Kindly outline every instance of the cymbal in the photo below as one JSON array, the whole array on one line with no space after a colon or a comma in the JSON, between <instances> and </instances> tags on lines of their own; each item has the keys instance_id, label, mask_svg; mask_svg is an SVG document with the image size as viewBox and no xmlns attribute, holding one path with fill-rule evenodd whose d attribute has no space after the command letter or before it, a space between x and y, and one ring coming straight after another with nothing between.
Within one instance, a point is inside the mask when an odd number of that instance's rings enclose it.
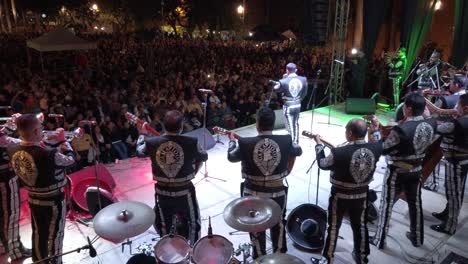
<instances>
[{"instance_id":1,"label":"cymbal","mask_svg":"<svg viewBox=\"0 0 468 264\"><path fill-rule=\"evenodd\" d=\"M140 202L127 201L115 203L108 206L99 211L93 219L95 233L105 239L114 242L120 242L128 238L136 236L146 231L154 222L155 218L155 214L152 208L145 204Z\"/></svg>"},{"instance_id":2,"label":"cymbal","mask_svg":"<svg viewBox=\"0 0 468 264\"><path fill-rule=\"evenodd\" d=\"M277 224L280 220L281 216L281 208L276 202L271 199L254 196L245 196L232 201L225 207L223 216L226 223L231 227L239 231L250 232L260 232L270 228Z\"/></svg>"},{"instance_id":3,"label":"cymbal","mask_svg":"<svg viewBox=\"0 0 468 264\"><path fill-rule=\"evenodd\" d=\"M255 264L305 264L305 262L298 258L294 256L286 254L279 253L275 253L275 254L266 255L258 258L252 263Z\"/></svg>"}]
</instances>

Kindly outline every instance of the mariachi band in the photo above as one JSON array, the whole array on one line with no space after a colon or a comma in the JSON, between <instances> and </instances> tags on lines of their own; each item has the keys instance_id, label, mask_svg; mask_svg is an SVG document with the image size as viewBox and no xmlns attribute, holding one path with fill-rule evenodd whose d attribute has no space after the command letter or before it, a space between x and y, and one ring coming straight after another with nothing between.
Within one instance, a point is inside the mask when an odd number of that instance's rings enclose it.
<instances>
[{"instance_id":1,"label":"mariachi band","mask_svg":"<svg viewBox=\"0 0 468 264\"><path fill-rule=\"evenodd\" d=\"M328 211L328 226L322 259L315 259L316 263L332 263L340 226L344 215L349 214L354 237L353 257L356 263L368 263L369 243L384 249L394 203L399 198L405 199L409 205L410 230L405 234L413 246L418 247L424 243L424 223L421 196L421 180L425 166L424 160L427 150L440 137L443 156L447 162L445 180L447 204L444 211L432 213L442 223L431 226L433 230L451 235L456 232L468 169L468 97L465 93L468 83L467 75L455 74L449 82L450 95L439 97L435 104L423 96L428 92L411 92L404 97L403 109L404 119L387 131L374 116L368 117L366 122L362 119L354 119L348 122L345 131L346 142L331 149L330 155L325 155L325 140L318 135L312 137L317 143L315 149L318 165L321 169L330 170L331 187ZM47 133L45 140L41 119L34 114L14 115L0 131L0 147L3 153L0 159L0 177L1 201L1 205L0 253L9 255L12 260L31 256L36 261L52 257L48 263L61 263L61 255L64 232L66 205L64 188L67 183L66 168L75 162L74 152L67 140L63 129ZM156 135L145 122L138 125L140 136L137 146L137 156L150 156L155 185L155 229L162 237L175 230L193 245L200 238L201 222L195 188L192 182L201 163L208 159L208 155L196 139L181 135L183 128L183 114L177 111L168 111L163 119L164 135ZM255 196L272 199L281 208L281 220L269 230L274 252L286 253L285 224L288 187L285 180L292 167L292 160L303 153L298 144L298 124L288 124L290 135L273 135L275 114L269 107L263 107L257 112L256 125L258 136L239 138L230 133L227 157L230 162L241 162L241 173L244 180L241 187L241 196ZM383 155L387 157L387 170L384 178L377 229L375 235L369 236L367 226L367 216L369 184L373 177L378 159ZM28 190L33 232L32 250L25 248L21 243L18 230L19 208L19 188L20 184ZM286 77L274 89L286 94L299 103L307 89L305 78L296 74L296 65L288 64ZM255 259L266 254L266 233L262 232L249 232ZM286 107L285 114L291 114L290 122L298 123L298 119L288 107L297 107L292 104ZM15 129L20 139L10 137ZM367 134L371 134L369 141L365 140Z\"/></svg>"}]
</instances>

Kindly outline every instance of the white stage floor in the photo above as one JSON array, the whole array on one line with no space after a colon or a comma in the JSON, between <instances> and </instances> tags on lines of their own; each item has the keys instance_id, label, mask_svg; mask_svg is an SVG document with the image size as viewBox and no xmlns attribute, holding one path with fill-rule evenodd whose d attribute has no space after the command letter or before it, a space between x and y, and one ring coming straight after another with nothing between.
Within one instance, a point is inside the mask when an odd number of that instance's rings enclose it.
<instances>
[{"instance_id":1,"label":"white stage floor","mask_svg":"<svg viewBox=\"0 0 468 264\"><path fill-rule=\"evenodd\" d=\"M387 249L381 251L371 245L370 263L439 263L450 251L467 257L468 229L468 210L466 199L461 213L457 235L451 237L431 230L429 226L439 222L430 215L434 211L441 211L445 205L445 195L442 187L436 192L423 191L423 203L425 223L425 244L419 248L414 248L404 235L409 229L408 209L404 201L399 200L395 205L391 221ZM248 234L229 235L232 229L224 223L222 214L225 207L230 201L239 197L241 177L240 172L240 163L230 163L227 159L227 137L222 135L221 139L225 144L218 144L208 151L209 157L207 168L210 176L224 179L225 182L212 179L204 180L201 172L193 182L199 182L196 186L202 219L202 237L207 234L208 216L212 218L213 233L223 236L232 242L235 248L241 243L248 242ZM149 159L140 159L134 158L107 166L117 184L115 194L120 201L130 200L144 202L153 208L154 202L154 187L152 179ZM316 165L307 175L307 170L315 158L313 141L301 136L300 143L304 154L297 159L292 173L288 176L289 192L287 211L289 212L302 203L315 203L317 175ZM337 105L331 112L330 122L335 125L323 124L328 122L328 108L317 109L312 120L311 112L300 113L300 130L310 130L321 135L330 142L336 144L344 142L344 126L353 116L345 114L342 105ZM90 258L87 251L71 254L64 257L64 263L115 263L126 263L130 256L129 247L125 247L123 253L121 245L99 239L94 245L98 253L97 258ZM94 237L95 233L92 228L67 220L63 252L86 245L86 236ZM349 222L344 220L340 233L340 237L336 251L336 263L353 263L351 255L353 240ZM330 185L327 171L321 171L320 178L318 204L323 208L327 208ZM31 230L26 201L23 201L21 227L22 242L27 246L31 246ZM152 226L148 231L132 239L133 253L137 252L136 247L144 242L154 245L152 239L158 237ZM288 253L298 257L309 263L312 256L318 257L321 252L304 252L294 247L288 237ZM383 158L379 162L371 187L380 191L386 164ZM235 130L241 136L255 136L256 132L254 125ZM379 112L378 116L385 121L390 114ZM375 225L369 225L371 235L375 229ZM0 258L0 263L7 263L5 259ZM284 129L274 133L287 133ZM27 260L19 263L31 263Z\"/></svg>"}]
</instances>

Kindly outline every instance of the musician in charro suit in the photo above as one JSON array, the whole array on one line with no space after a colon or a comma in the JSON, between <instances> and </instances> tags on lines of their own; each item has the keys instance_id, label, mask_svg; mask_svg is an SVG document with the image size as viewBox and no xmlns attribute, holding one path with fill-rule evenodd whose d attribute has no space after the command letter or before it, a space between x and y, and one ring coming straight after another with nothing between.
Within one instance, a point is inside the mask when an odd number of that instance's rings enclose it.
<instances>
[{"instance_id":1,"label":"musician in charro suit","mask_svg":"<svg viewBox=\"0 0 468 264\"><path fill-rule=\"evenodd\" d=\"M74 157L74 153L70 145L65 141L65 137L62 128L57 138L61 143L57 149L47 147L41 142L43 137L43 128L41 123L35 115L30 114L26 114L19 117L16 122L21 141L19 145L10 147L8 151L13 169L27 190L29 195L28 201L31 212L33 261L37 261L49 257L56 255L61 254L64 235L66 204L64 192L64 188L67 182L65 175L65 168L71 165L75 162ZM51 259L49 263L62 263L61 257Z\"/></svg>"},{"instance_id":2,"label":"musician in charro suit","mask_svg":"<svg viewBox=\"0 0 468 264\"><path fill-rule=\"evenodd\" d=\"M328 226L327 235L323 252L323 259L314 263L333 263L334 255L339 231L343 217L346 212L349 214L354 240L354 244L353 257L357 264L368 263L369 247L369 239L367 225L367 197L369 188L368 186L373 176L378 161L382 153L382 144L378 142L368 143L364 139L367 134L367 124L362 119L353 119L347 123L345 133L347 142L335 148L331 149L331 153L327 156L325 156L324 146L319 135L314 138L317 143L315 148L318 165L321 169L327 170L331 170L330 177L330 181L332 185L329 199L328 216Z\"/></svg>"},{"instance_id":3,"label":"musician in charro suit","mask_svg":"<svg viewBox=\"0 0 468 264\"><path fill-rule=\"evenodd\" d=\"M207 160L208 156L198 143L196 139L179 134L183 131L183 114L176 110L167 112L163 120L164 134L158 137L149 137L145 136L146 132L143 125L139 132L143 135L139 138L137 145L137 155L141 157L145 156L149 156L151 160L153 176L155 181L155 205L154 209L156 214L155 227L159 234L163 236L170 233L171 226L175 226L178 234L185 237L192 245L199 239L201 227L199 208L196 196L195 187L191 181L195 176L197 172L196 163ZM177 223L173 223L173 215L177 216Z\"/></svg>"},{"instance_id":4,"label":"musician in charro suit","mask_svg":"<svg viewBox=\"0 0 468 264\"><path fill-rule=\"evenodd\" d=\"M279 80L279 82L275 82L274 90L278 93L282 93L283 105L283 111L287 130L290 134L294 143L298 145L299 137L299 125L298 121L301 108L301 103L302 99L306 96L307 92L307 81L306 77L300 76L296 74L297 70L297 66L293 63L288 63L286 66L286 74L284 74L283 79Z\"/></svg>"},{"instance_id":5,"label":"musician in charro suit","mask_svg":"<svg viewBox=\"0 0 468 264\"><path fill-rule=\"evenodd\" d=\"M467 77L461 74L455 74L449 84L449 90L451 93L451 95L445 96L440 97L435 103L436 106L442 109L455 109L457 105L458 101L458 100L461 95L466 93L467 85L465 81Z\"/></svg>"},{"instance_id":6,"label":"musician in charro suit","mask_svg":"<svg viewBox=\"0 0 468 264\"><path fill-rule=\"evenodd\" d=\"M273 251L282 253L287 252L285 232L285 214L287 199L287 193L288 187L284 185L283 181L288 174L288 163L290 158L302 155L302 149L294 143L289 135L273 135L272 132L275 121L275 116L274 111L266 107L263 107L258 111L256 125L259 136L253 137L240 138L237 145L234 136L230 135L230 139L228 151L228 160L231 162L237 162L241 161L242 171L242 176L245 180L242 186L241 196L247 196L254 195L265 198L270 198L279 204L282 209L282 220L270 230L273 247ZM250 237L253 245L253 257L256 258L266 254L266 235L264 231L257 233L250 233Z\"/></svg>"},{"instance_id":7,"label":"musician in charro suit","mask_svg":"<svg viewBox=\"0 0 468 264\"><path fill-rule=\"evenodd\" d=\"M465 186L468 169L468 94L464 94L460 96L457 106L458 117L442 123L437 126L437 132L443 136L441 146L446 161L445 184L447 203L445 209L439 213L432 213L433 216L442 221L440 224L430 226L433 230L451 235L455 233L458 223L458 218L463 202ZM463 82L468 83L466 79Z\"/></svg>"},{"instance_id":8,"label":"musician in charro suit","mask_svg":"<svg viewBox=\"0 0 468 264\"><path fill-rule=\"evenodd\" d=\"M8 254L11 260L14 260L31 257L31 249L25 248L21 242L19 232L20 204L19 181L10 165L10 160L8 155L7 148L15 145L19 145L20 140L11 136L15 131L8 125L11 124L15 121L11 118L0 132L0 254Z\"/></svg>"},{"instance_id":9,"label":"musician in charro suit","mask_svg":"<svg viewBox=\"0 0 468 264\"><path fill-rule=\"evenodd\" d=\"M410 220L410 232L406 232L406 237L410 240L413 246L418 247L422 245L424 241L424 234L423 215L421 199L421 183L422 161L425 155L426 149L431 145L435 138L436 124L435 119L427 119L423 117L426 105L424 97L416 93L410 93L406 98L403 106L403 110L405 117L405 121L393 128L390 132L388 136L383 142L383 154L387 156L387 169L384 180L380 206L380 214L376 234L371 240L372 244L376 245L379 249L383 249L387 235L393 206L401 193L405 192L409 210ZM373 137L376 140L380 138L379 123L377 119L373 119L371 128Z\"/></svg>"}]
</instances>

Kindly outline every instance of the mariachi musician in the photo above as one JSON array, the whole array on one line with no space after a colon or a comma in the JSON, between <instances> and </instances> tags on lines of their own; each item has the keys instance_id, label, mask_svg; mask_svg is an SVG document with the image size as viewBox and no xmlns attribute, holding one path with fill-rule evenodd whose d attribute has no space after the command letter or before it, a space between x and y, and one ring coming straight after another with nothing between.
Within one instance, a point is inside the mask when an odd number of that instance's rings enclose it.
<instances>
[{"instance_id":1,"label":"mariachi musician","mask_svg":"<svg viewBox=\"0 0 468 264\"><path fill-rule=\"evenodd\" d=\"M293 143L298 144L299 138L299 116L301 108L301 103L302 99L306 96L307 92L307 85L308 85L306 77L297 75L297 68L296 64L292 63L288 63L286 66L286 73L284 74L282 79L277 82L273 81L271 82L275 83L274 90L278 93L282 93L283 105L283 110L286 127L293 140Z\"/></svg>"},{"instance_id":2,"label":"mariachi musician","mask_svg":"<svg viewBox=\"0 0 468 264\"><path fill-rule=\"evenodd\" d=\"M427 89L434 90L439 88L439 76L440 68L439 70L440 64L440 54L438 51L434 50L430 57L428 62L424 64L419 64L419 68L416 72L418 76L418 90L423 90Z\"/></svg>"},{"instance_id":3,"label":"mariachi musician","mask_svg":"<svg viewBox=\"0 0 468 264\"><path fill-rule=\"evenodd\" d=\"M228 151L228 160L231 162L237 162L241 161L242 171L242 176L245 180L241 187L241 196L249 196L254 195L265 198L270 198L276 202L282 208L282 220L270 230L271 238L273 245L273 251L283 253L287 252L285 232L285 219L288 187L284 185L283 181L289 173L288 167L288 163L291 158L302 155L302 149L294 143L289 135L273 135L272 132L275 121L275 116L274 111L267 107L263 107L258 110L256 125L258 136L254 137L239 138L237 146L234 135L230 133L230 139ZM257 233L250 233L250 237L253 245L253 257L256 258L266 254L266 235L264 231Z\"/></svg>"},{"instance_id":4,"label":"mariachi musician","mask_svg":"<svg viewBox=\"0 0 468 264\"><path fill-rule=\"evenodd\" d=\"M405 192L406 197L409 209L410 221L410 232L406 233L407 238L410 240L413 246L418 247L422 245L424 240L424 234L423 215L421 199L421 185L422 163L426 150L433 142L435 138L436 122L434 119L427 119L423 116L426 106L426 102L423 96L416 93L410 93L406 97L403 107L403 111L405 116L405 120L397 126L393 127L388 136L383 142L383 154L387 156L387 161L388 165L383 184L383 188L380 206L380 214L376 233L374 238L371 239L371 243L375 245L380 249L384 248L387 235L393 206L400 193ZM371 127L374 139L379 139L381 135L378 129L379 125L379 121L374 118Z\"/></svg>"},{"instance_id":5,"label":"mariachi musician","mask_svg":"<svg viewBox=\"0 0 468 264\"><path fill-rule=\"evenodd\" d=\"M53 257L61 254L64 234L66 207L64 188L67 183L67 179L65 176L65 169L74 163L74 153L70 145L65 140L63 129L60 129L56 139L62 142L57 149L46 147L42 141L43 137L43 128L39 119L34 114L26 114L19 117L16 121L17 127L21 140L20 144L9 148L8 151L13 169L27 190L29 195L28 202L31 210L32 240L32 257L33 261L38 261L42 259L52 257L51 263L58 264L62 263L61 257Z\"/></svg>"},{"instance_id":6,"label":"mariachi musician","mask_svg":"<svg viewBox=\"0 0 468 264\"><path fill-rule=\"evenodd\" d=\"M449 84L449 91L450 93L446 95L441 97L436 101L434 105L442 109L455 109L457 103L460 96L461 95L466 93L466 85L464 82L466 76L465 76L461 74L455 74Z\"/></svg>"},{"instance_id":7,"label":"mariachi musician","mask_svg":"<svg viewBox=\"0 0 468 264\"><path fill-rule=\"evenodd\" d=\"M433 230L451 235L455 233L458 222L458 218L463 202L465 186L468 168L468 94L462 94L459 99L454 110L442 110L430 105L431 112L436 112L440 115L453 115L454 117L444 122L440 123L437 127L437 132L442 135L442 142L441 147L445 158L447 162L445 177L445 184L447 203L445 209L439 213L432 213L433 216L442 221L440 224L430 226ZM465 87L468 85L468 78L459 76L455 81Z\"/></svg>"},{"instance_id":8,"label":"mariachi musician","mask_svg":"<svg viewBox=\"0 0 468 264\"><path fill-rule=\"evenodd\" d=\"M180 111L173 110L166 113L163 120L163 125L165 132L162 136L152 137L146 137L147 131L145 123L140 127L140 137L137 144L137 155L140 157L149 156L151 160L153 176L155 181L155 205L154 209L156 214L155 227L158 233L162 236L169 234L172 228L176 228L177 233L187 239L192 246L199 238L201 227L199 208L196 196L195 187L191 181L195 176L197 172L196 163L207 160L208 156L198 143L197 139L181 135L183 128L183 115Z\"/></svg>"},{"instance_id":9,"label":"mariachi musician","mask_svg":"<svg viewBox=\"0 0 468 264\"><path fill-rule=\"evenodd\" d=\"M11 169L7 148L20 144L20 140L10 136L16 131L15 119L19 116L15 114L11 119L9 119L0 132L0 216L0 254L8 254L11 260L14 260L31 257L31 249L25 248L21 242L19 232L20 204L19 181L12 168Z\"/></svg>"},{"instance_id":10,"label":"mariachi musician","mask_svg":"<svg viewBox=\"0 0 468 264\"><path fill-rule=\"evenodd\" d=\"M344 214L348 213L350 218L354 239L353 259L359 264L368 263L369 247L369 239L367 225L367 199L369 188L369 184L372 180L376 165L382 153L382 144L377 142L371 143L367 143L364 138L367 134L367 125L362 119L352 119L346 126L346 130L345 134L347 142L335 148L330 149L332 153L325 157L324 145L319 135L314 137L317 144L315 148L318 165L321 169L327 170L331 170L330 177L330 181L332 185L329 199L328 216L328 226L327 235L323 252L323 258L320 260L315 260L314 263L333 263L334 255L339 231Z\"/></svg>"}]
</instances>

